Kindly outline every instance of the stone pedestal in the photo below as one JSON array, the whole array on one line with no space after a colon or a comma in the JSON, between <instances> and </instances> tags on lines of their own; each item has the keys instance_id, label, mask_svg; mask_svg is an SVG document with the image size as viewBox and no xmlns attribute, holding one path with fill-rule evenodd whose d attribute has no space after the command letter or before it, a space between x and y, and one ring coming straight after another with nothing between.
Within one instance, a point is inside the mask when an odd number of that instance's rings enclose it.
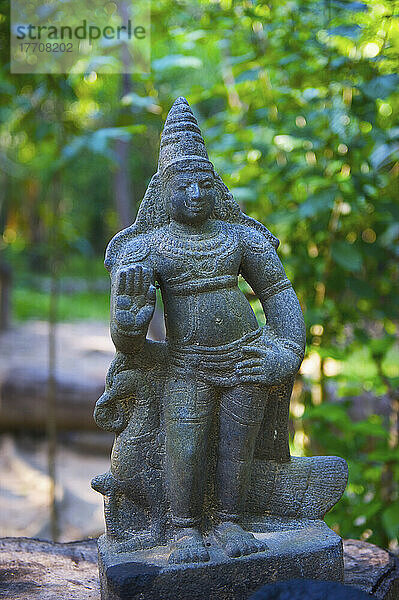
<instances>
[{"instance_id":1,"label":"stone pedestal","mask_svg":"<svg viewBox=\"0 0 399 600\"><path fill-rule=\"evenodd\" d=\"M214 538L210 536L206 541L211 558L210 562L198 564L169 565L167 561L168 549L165 545L149 550L126 554L111 555L107 552L102 551L103 539L99 539L99 560L101 595L102 600L175 600L179 599L202 600L244 600L261 585L283 579L305 578L343 581L343 556L341 539L321 521L293 522L274 521L275 530L267 533L253 533L257 538L264 539L269 547L268 551L239 558L231 559L227 557Z\"/></svg>"}]
</instances>

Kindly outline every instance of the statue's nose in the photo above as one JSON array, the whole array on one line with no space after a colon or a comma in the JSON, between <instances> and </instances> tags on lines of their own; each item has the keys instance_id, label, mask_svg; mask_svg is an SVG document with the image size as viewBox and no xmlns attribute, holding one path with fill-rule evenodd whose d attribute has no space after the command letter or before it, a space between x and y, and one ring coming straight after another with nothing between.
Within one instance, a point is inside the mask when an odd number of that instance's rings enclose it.
<instances>
[{"instance_id":1,"label":"statue's nose","mask_svg":"<svg viewBox=\"0 0 399 600\"><path fill-rule=\"evenodd\" d=\"M200 197L200 188L197 182L190 185L190 193L191 197L195 199Z\"/></svg>"}]
</instances>

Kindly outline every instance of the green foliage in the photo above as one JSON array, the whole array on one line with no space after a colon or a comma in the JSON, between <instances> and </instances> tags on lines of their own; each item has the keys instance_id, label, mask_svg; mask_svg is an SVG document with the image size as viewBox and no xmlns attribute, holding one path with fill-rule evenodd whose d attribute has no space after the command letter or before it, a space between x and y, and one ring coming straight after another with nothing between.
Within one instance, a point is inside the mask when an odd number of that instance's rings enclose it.
<instances>
[{"instance_id":1,"label":"green foliage","mask_svg":"<svg viewBox=\"0 0 399 600\"><path fill-rule=\"evenodd\" d=\"M59 320L64 321L69 321L86 319L106 321L109 317L109 292L77 292L69 294L61 293L58 298L57 307L57 312ZM49 294L28 288L18 287L14 292L13 306L14 312L14 317L19 320L36 319L44 320L48 319L49 309Z\"/></svg>"},{"instance_id":2,"label":"green foliage","mask_svg":"<svg viewBox=\"0 0 399 600\"><path fill-rule=\"evenodd\" d=\"M152 3L152 74L132 74L133 91L123 96L120 77L93 73L83 76L9 76L6 57L0 75L0 119L1 253L18 268L48 271L49 246L61 276L78 256L99 260L105 244L117 228L118 219L112 196L112 178L115 165L115 142L129 139L133 202L138 204L155 169L161 125L174 98L181 94L189 99L204 131L210 157L244 210L267 225L281 239L280 254L304 309L308 336L308 370L305 365L293 400L294 447L303 453L327 453L343 455L350 464L350 481L346 495L329 517L344 536L362 537L394 548L398 530L398 391L397 347L399 206L397 200L399 161L398 91L399 41L397 3L388 0L259 2L222 0L175 3L171 0ZM349 417L348 398L367 395L379 399L360 422ZM32 297L24 305L23 292L17 290L16 299L18 315L45 316ZM7 47L7 2L1 1L0 6L2 47Z\"/></svg>"},{"instance_id":3,"label":"green foliage","mask_svg":"<svg viewBox=\"0 0 399 600\"><path fill-rule=\"evenodd\" d=\"M310 406L306 412L306 419L310 425L310 433L316 441L315 448L319 451L344 456L349 466L349 484L343 498L327 517L328 524L343 535L357 539L362 537L381 545L387 544L385 540L395 538L398 533L398 502L390 503L387 497L387 489L399 476L399 448L390 448L388 443L389 433L381 417L373 415L366 420L354 423L348 416L349 402L337 405L324 403L316 407Z\"/></svg>"}]
</instances>

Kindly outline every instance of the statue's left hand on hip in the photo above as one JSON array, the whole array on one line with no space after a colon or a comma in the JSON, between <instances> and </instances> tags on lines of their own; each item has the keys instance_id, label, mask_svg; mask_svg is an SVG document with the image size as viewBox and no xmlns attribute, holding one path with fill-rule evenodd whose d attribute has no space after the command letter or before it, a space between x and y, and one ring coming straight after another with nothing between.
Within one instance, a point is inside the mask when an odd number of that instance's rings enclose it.
<instances>
[{"instance_id":1,"label":"statue's left hand on hip","mask_svg":"<svg viewBox=\"0 0 399 600\"><path fill-rule=\"evenodd\" d=\"M291 351L278 345L278 341L274 341L264 347L254 346L244 346L242 349L242 359L236 364L236 372L241 382L248 383L271 385L277 385L296 374L300 364L300 359Z\"/></svg>"}]
</instances>

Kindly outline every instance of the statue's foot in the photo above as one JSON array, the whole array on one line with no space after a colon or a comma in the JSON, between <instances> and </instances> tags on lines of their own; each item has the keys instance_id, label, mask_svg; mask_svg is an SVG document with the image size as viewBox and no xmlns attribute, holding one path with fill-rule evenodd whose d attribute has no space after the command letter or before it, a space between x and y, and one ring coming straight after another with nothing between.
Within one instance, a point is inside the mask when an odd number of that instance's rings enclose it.
<instances>
[{"instance_id":1,"label":"statue's foot","mask_svg":"<svg viewBox=\"0 0 399 600\"><path fill-rule=\"evenodd\" d=\"M159 536L155 536L152 531L145 530L140 532L136 531L129 532L125 532L125 537L122 539L114 539L106 536L105 544L110 552L115 553L132 553L141 550L154 547L162 544L162 540Z\"/></svg>"},{"instance_id":2,"label":"statue's foot","mask_svg":"<svg viewBox=\"0 0 399 600\"><path fill-rule=\"evenodd\" d=\"M267 545L262 541L255 538L252 533L246 531L241 527L238 524L228 521L217 526L214 532L217 539L223 547L229 557L234 558L264 551L268 549Z\"/></svg>"},{"instance_id":3,"label":"statue's foot","mask_svg":"<svg viewBox=\"0 0 399 600\"><path fill-rule=\"evenodd\" d=\"M192 563L207 562L210 558L207 550L204 545L201 533L196 528L181 528L176 533L175 539L171 545L171 551L168 562L173 564Z\"/></svg>"}]
</instances>

